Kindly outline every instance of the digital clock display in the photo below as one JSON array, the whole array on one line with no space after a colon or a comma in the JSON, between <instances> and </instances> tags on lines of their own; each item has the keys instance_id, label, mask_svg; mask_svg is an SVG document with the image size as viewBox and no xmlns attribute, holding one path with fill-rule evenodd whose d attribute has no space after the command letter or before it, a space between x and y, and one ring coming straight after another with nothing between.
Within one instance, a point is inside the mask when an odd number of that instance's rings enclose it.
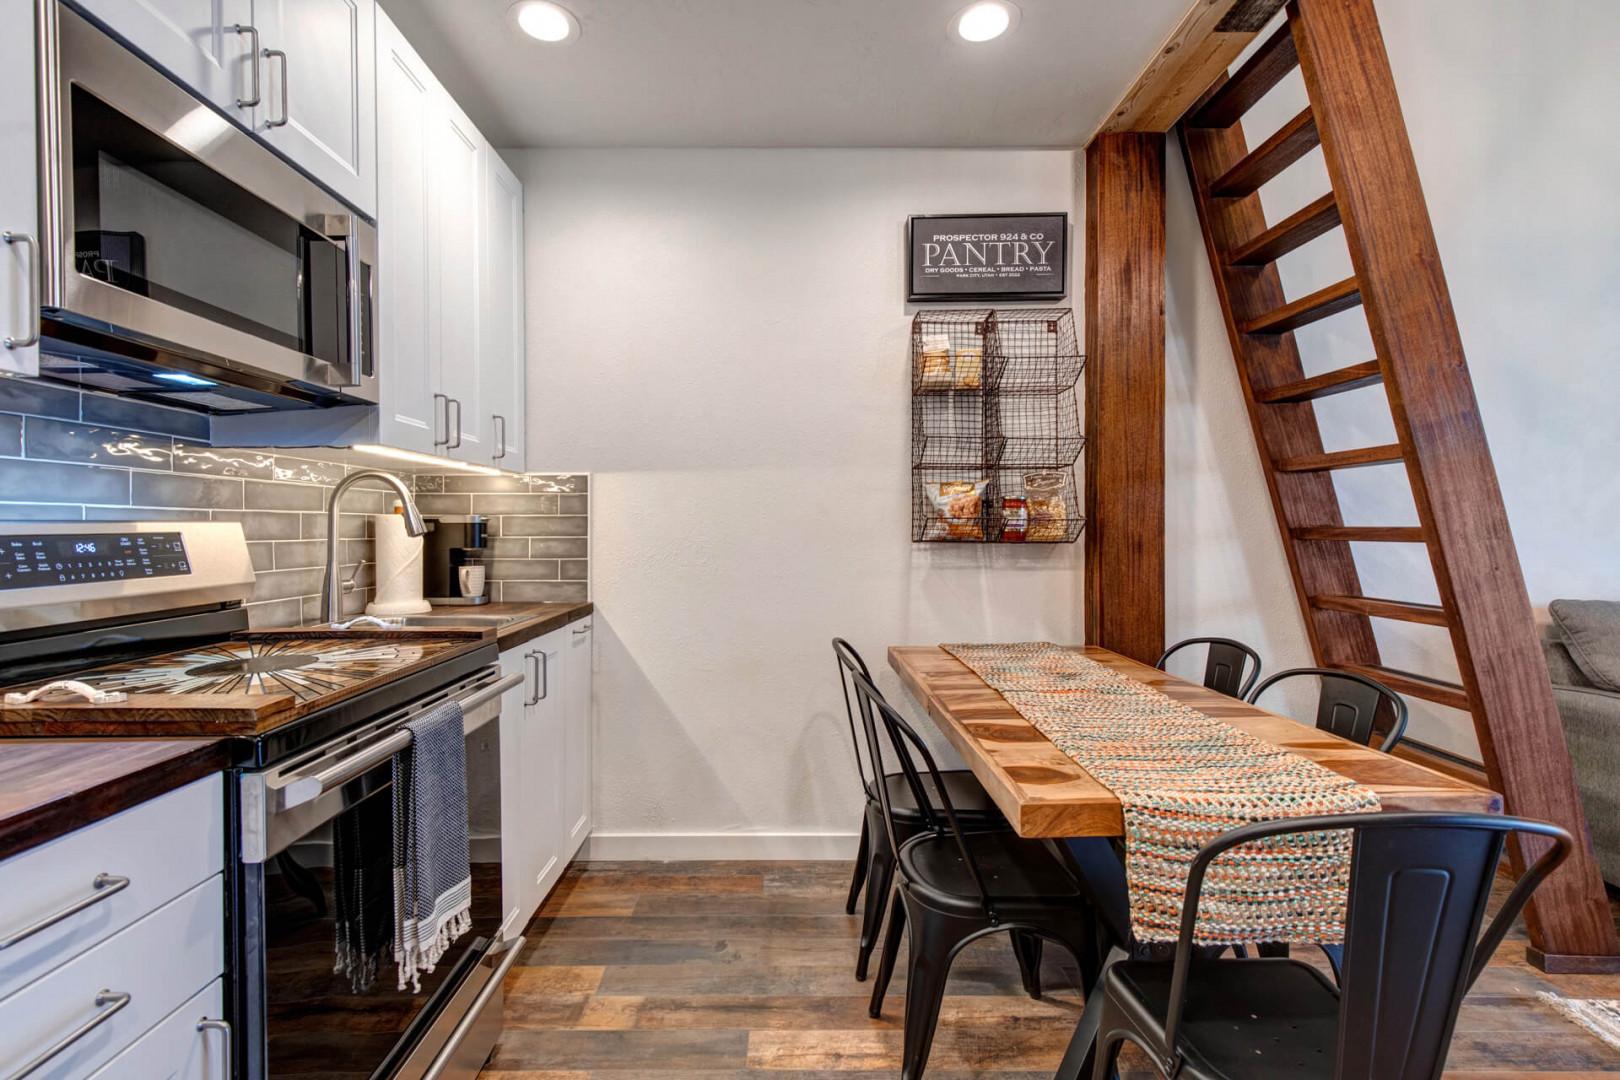
<instances>
[{"instance_id":1,"label":"digital clock display","mask_svg":"<svg viewBox=\"0 0 1620 1080\"><path fill-rule=\"evenodd\" d=\"M16 535L0 538L0 589L18 589L185 575L191 572L183 540L180 532L133 532L129 533Z\"/></svg>"}]
</instances>

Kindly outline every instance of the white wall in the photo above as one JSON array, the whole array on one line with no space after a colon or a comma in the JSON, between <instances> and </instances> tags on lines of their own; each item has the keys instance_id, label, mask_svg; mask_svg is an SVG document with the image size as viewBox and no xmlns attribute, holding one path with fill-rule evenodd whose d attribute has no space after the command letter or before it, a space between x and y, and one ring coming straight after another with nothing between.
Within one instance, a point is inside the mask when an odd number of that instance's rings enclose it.
<instances>
[{"instance_id":1,"label":"white wall","mask_svg":"<svg viewBox=\"0 0 1620 1080\"><path fill-rule=\"evenodd\" d=\"M890 699L903 697L885 664L885 645L967 639L1081 639L1081 547L914 546L909 539L908 309L904 302L904 222L912 212L1074 210L1073 156L1069 152L612 150L515 152L507 157L526 184L530 461L593 473L593 598L598 605L596 829L591 851L599 857L779 857L851 853L861 805L829 638L847 636L873 665Z\"/></svg>"},{"instance_id":2,"label":"white wall","mask_svg":"<svg viewBox=\"0 0 1620 1080\"><path fill-rule=\"evenodd\" d=\"M1620 4L1524 0L1381 0L1379 15L1529 591L1538 610L1557 597L1620 598L1620 376L1616 375L1620 317L1620 206L1612 196L1620 159L1611 106L1620 98ZM1169 635L1224 632L1255 641L1272 671L1309 662L1309 651L1269 509L1182 163L1174 152L1169 165ZM1399 525L1417 520L1400 465L1336 473L1347 523ZM1364 589L1371 595L1434 602L1434 581L1421 547L1401 545L1356 545ZM1374 387L1318 403L1325 441L1330 450L1394 440L1383 391ZM1356 309L1298 333L1307 374L1369 359L1373 354L1364 318ZM1455 678L1455 662L1443 630L1374 621L1387 664ZM1286 258L1280 270L1291 299L1350 274L1341 232L1336 231ZM1276 220L1328 190L1318 151L1262 190L1268 221ZM1414 701L1414 736L1474 757L1478 750L1466 715ZM1244 120L1251 147L1306 104L1297 71Z\"/></svg>"}]
</instances>

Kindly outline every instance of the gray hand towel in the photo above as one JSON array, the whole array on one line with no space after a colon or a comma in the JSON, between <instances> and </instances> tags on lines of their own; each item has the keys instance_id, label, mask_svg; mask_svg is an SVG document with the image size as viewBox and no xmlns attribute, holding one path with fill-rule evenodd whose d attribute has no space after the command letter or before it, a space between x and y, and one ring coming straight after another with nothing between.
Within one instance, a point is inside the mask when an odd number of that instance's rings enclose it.
<instances>
[{"instance_id":1,"label":"gray hand towel","mask_svg":"<svg viewBox=\"0 0 1620 1080\"><path fill-rule=\"evenodd\" d=\"M470 929L471 882L463 714L459 702L452 700L405 724L412 736L412 744L393 758L395 922L394 953L399 968L398 987L420 993L420 974L431 972L453 942Z\"/></svg>"}]
</instances>

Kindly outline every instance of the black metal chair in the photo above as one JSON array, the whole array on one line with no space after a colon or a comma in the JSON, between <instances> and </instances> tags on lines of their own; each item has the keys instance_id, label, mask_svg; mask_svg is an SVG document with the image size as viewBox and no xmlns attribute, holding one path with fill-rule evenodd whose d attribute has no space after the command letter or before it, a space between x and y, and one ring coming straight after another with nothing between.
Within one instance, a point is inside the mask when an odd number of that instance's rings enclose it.
<instances>
[{"instance_id":1,"label":"black metal chair","mask_svg":"<svg viewBox=\"0 0 1620 1080\"><path fill-rule=\"evenodd\" d=\"M910 952L906 993L902 1080L919 1080L926 1065L951 964L959 951L970 942L994 933L1010 932L1022 964L1031 941L1054 940L1069 951L1083 968L1095 954L1091 910L1071 872L1043 842L1021 838L1009 831L969 831L957 810L951 790L924 743L900 715L886 703L867 678L856 673L851 679L860 707L871 762L881 775L885 758L879 724L900 767L902 777L923 819L923 830L907 838L888 785L878 787L882 826L897 854L898 879L869 1012L876 1018L895 966L902 929L909 927Z\"/></svg>"},{"instance_id":2,"label":"black metal chair","mask_svg":"<svg viewBox=\"0 0 1620 1080\"><path fill-rule=\"evenodd\" d=\"M1235 698L1244 699L1260 674L1261 658L1255 650L1243 643L1232 639L1216 637L1197 637L1180 641L1165 651L1154 666L1161 670L1166 670L1166 664L1173 655L1185 648L1202 644L1208 646L1203 683L1205 687ZM1252 668L1246 669L1251 662Z\"/></svg>"},{"instance_id":3,"label":"black metal chair","mask_svg":"<svg viewBox=\"0 0 1620 1080\"><path fill-rule=\"evenodd\" d=\"M1546 823L1483 815L1392 813L1317 817L1258 823L1228 832L1201 850L1192 864L1173 963L1125 960L1112 964L1102 976L1103 1009L1093 1077L1107 1080L1125 1039L1140 1045L1164 1076L1195 1079L1243 1076L1318 1077L1336 1080L1437 1080L1442 1071L1460 1004L1534 890L1570 854L1570 834ZM1338 987L1312 967L1289 959L1224 960L1201 957L1192 942L1204 873L1220 853L1258 838L1339 829L1354 831L1342 981ZM1483 935L1479 932L1506 835L1517 832L1553 841L1516 884Z\"/></svg>"},{"instance_id":4,"label":"black metal chair","mask_svg":"<svg viewBox=\"0 0 1620 1080\"><path fill-rule=\"evenodd\" d=\"M1256 687L1246 700L1254 704L1270 688L1281 681L1298 677L1314 676L1321 680L1316 719L1317 729L1328 731L1363 745L1370 745L1381 705L1387 705L1393 719L1379 749L1386 753L1392 751L1403 736L1408 720L1407 704L1395 691L1371 678L1351 672L1322 668L1296 668L1277 673Z\"/></svg>"},{"instance_id":5,"label":"black metal chair","mask_svg":"<svg viewBox=\"0 0 1620 1080\"><path fill-rule=\"evenodd\" d=\"M857 765L866 799L858 851L845 911L852 915L864 885L866 895L856 969L856 980L864 980L879 935L894 876L895 855L884 826L876 778L882 771L870 768L851 695L851 679L857 675L871 683L871 675L863 659L845 639L835 638L833 642ZM1005 820L970 769L941 772L942 781L965 827L977 831L1009 829ZM927 820L903 774L895 773L883 776L893 806L901 843L925 830ZM1039 939L1014 942L1024 988L1033 997L1041 996L1040 974L1041 948Z\"/></svg>"}]
</instances>

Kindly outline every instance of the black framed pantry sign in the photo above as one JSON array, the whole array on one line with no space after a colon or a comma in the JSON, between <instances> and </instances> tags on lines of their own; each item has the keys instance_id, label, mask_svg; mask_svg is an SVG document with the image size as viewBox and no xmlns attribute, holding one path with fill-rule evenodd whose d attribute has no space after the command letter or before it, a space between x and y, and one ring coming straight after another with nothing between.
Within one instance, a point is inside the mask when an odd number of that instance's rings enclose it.
<instances>
[{"instance_id":1,"label":"black framed pantry sign","mask_svg":"<svg viewBox=\"0 0 1620 1080\"><path fill-rule=\"evenodd\" d=\"M1067 293L1067 213L914 215L909 219L908 264L908 301L915 303L972 301L1046 301L1062 299Z\"/></svg>"}]
</instances>

